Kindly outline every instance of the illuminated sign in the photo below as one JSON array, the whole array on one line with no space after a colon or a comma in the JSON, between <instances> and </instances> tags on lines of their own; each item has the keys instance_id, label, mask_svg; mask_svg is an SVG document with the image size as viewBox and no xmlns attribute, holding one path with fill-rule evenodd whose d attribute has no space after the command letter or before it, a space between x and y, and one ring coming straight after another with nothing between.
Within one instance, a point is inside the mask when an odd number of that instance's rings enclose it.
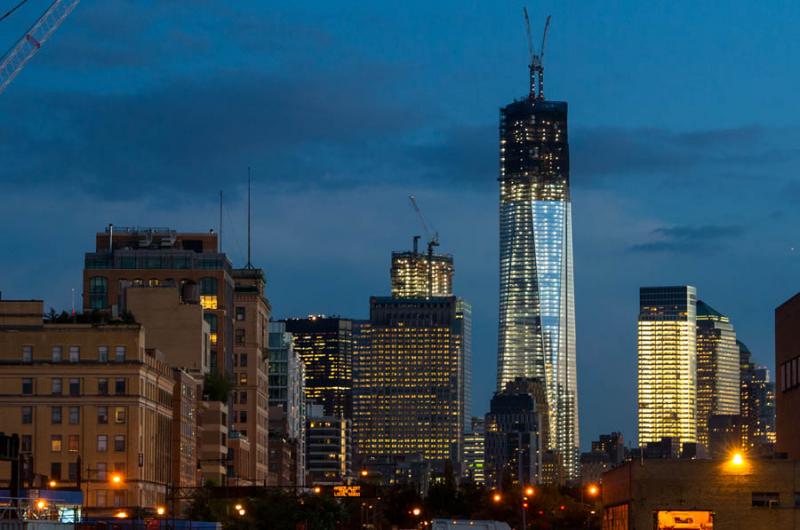
<instances>
[{"instance_id":1,"label":"illuminated sign","mask_svg":"<svg viewBox=\"0 0 800 530\"><path fill-rule=\"evenodd\" d=\"M713 513L709 511L659 511L657 514L657 530L713 530Z\"/></svg>"},{"instance_id":2,"label":"illuminated sign","mask_svg":"<svg viewBox=\"0 0 800 530\"><path fill-rule=\"evenodd\" d=\"M353 486L333 486L333 493L334 497L361 497L361 487L357 485Z\"/></svg>"}]
</instances>

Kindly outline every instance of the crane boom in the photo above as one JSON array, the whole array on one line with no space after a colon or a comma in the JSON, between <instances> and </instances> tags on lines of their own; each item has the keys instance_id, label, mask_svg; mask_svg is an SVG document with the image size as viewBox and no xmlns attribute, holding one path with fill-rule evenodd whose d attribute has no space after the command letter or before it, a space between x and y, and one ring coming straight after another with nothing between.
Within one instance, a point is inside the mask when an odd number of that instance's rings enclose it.
<instances>
[{"instance_id":1,"label":"crane boom","mask_svg":"<svg viewBox=\"0 0 800 530\"><path fill-rule=\"evenodd\" d=\"M435 241L438 246L438 233L433 230L432 229L427 222L413 195L410 195L409 198L411 204L418 216L425 230L427 235L431 241Z\"/></svg>"},{"instance_id":2,"label":"crane boom","mask_svg":"<svg viewBox=\"0 0 800 530\"><path fill-rule=\"evenodd\" d=\"M38 51L41 47L58 28L64 20L75 8L80 0L55 0L45 12L7 53L0 60L0 95Z\"/></svg>"}]
</instances>

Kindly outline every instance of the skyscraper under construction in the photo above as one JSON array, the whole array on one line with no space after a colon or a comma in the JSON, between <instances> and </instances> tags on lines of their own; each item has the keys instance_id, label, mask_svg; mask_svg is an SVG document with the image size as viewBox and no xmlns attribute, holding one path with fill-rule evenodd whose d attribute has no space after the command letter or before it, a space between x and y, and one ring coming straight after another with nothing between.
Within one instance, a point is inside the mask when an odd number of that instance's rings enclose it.
<instances>
[{"instance_id":1,"label":"skyscraper under construction","mask_svg":"<svg viewBox=\"0 0 800 530\"><path fill-rule=\"evenodd\" d=\"M497 390L501 392L506 383L520 377L543 379L545 383L551 427L547 447L560 455L566 478L576 478L578 471L578 409L577 396L571 207L569 180L569 151L567 129L567 102L545 100L542 62L544 38L540 52L535 54L531 45L530 84L529 95L502 108L500 119L500 290Z\"/></svg>"}]
</instances>

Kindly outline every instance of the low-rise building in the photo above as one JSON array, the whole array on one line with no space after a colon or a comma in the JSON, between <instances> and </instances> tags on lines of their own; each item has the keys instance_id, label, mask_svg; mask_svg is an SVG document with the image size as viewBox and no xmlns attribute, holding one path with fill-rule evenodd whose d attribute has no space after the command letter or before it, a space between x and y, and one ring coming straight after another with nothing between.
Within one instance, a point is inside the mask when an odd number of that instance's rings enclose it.
<instances>
[{"instance_id":1,"label":"low-rise building","mask_svg":"<svg viewBox=\"0 0 800 530\"><path fill-rule=\"evenodd\" d=\"M65 322L43 320L43 303L39 301L0 301L0 404L0 431L20 434L22 452L32 456L32 474L47 476L61 487L82 488L85 494L84 505L91 515L110 514L121 509L152 508L165 502L172 469L171 452L174 378L159 350L146 348L145 329L140 324L130 322L98 323L84 322L88 317L77 315ZM8 477L9 470L4 467L0 474Z\"/></svg>"},{"instance_id":2,"label":"low-rise building","mask_svg":"<svg viewBox=\"0 0 800 530\"><path fill-rule=\"evenodd\" d=\"M326 416L320 405L312 405L310 417L307 422L306 441L307 453L306 457L307 475L307 484L312 485L334 485L349 484L352 477L351 421L338 416Z\"/></svg>"},{"instance_id":3,"label":"low-rise building","mask_svg":"<svg viewBox=\"0 0 800 530\"><path fill-rule=\"evenodd\" d=\"M757 529L786 530L800 528L800 505L798 501L797 485L800 480L800 467L796 461L773 459L750 459L745 457L725 460L658 459L641 461L633 460L604 474L602 482L603 530L656 529L709 529L744 530Z\"/></svg>"}]
</instances>

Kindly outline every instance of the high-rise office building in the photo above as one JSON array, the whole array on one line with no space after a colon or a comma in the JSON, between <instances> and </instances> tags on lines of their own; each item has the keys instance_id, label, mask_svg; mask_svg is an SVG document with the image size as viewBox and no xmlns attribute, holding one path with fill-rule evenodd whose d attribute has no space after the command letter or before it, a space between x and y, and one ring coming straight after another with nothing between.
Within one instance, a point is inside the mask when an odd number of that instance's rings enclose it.
<instances>
[{"instance_id":1,"label":"high-rise office building","mask_svg":"<svg viewBox=\"0 0 800 530\"><path fill-rule=\"evenodd\" d=\"M426 254L418 252L418 240L415 236L413 250L393 252L392 257L391 277L392 297L415 297L422 298L430 296L447 296L452 295L452 278L454 270L452 256L448 255L430 253Z\"/></svg>"},{"instance_id":2,"label":"high-rise office building","mask_svg":"<svg viewBox=\"0 0 800 530\"><path fill-rule=\"evenodd\" d=\"M469 431L464 434L464 438L461 462L461 476L479 485L485 484L486 480L485 451L485 419L474 417L471 420L471 426Z\"/></svg>"},{"instance_id":3,"label":"high-rise office building","mask_svg":"<svg viewBox=\"0 0 800 530\"><path fill-rule=\"evenodd\" d=\"M471 318L468 304L454 296L445 297L415 298L372 297L370 303L370 320L360 325L354 362L354 441L359 455L366 458L394 455L420 454L435 467L442 469L449 459L453 448L460 451L464 429L464 416L468 411L464 386L469 338L465 331Z\"/></svg>"},{"instance_id":4,"label":"high-rise office building","mask_svg":"<svg viewBox=\"0 0 800 530\"><path fill-rule=\"evenodd\" d=\"M518 378L513 381L508 382L503 390L495 393L491 401L490 410L485 417L485 438L486 482L491 487L499 487L506 483L524 485L561 482L545 475L558 474L555 468L546 473L545 467L553 468L551 458L554 453L546 451L546 443L548 432L549 411L546 401L546 389L544 384L536 378Z\"/></svg>"},{"instance_id":5,"label":"high-rise office building","mask_svg":"<svg viewBox=\"0 0 800 530\"><path fill-rule=\"evenodd\" d=\"M294 475L292 485L301 486L305 485L305 451L306 402L304 387L304 365L298 354L294 351L292 334L286 332L285 322L270 322L269 327L269 395L270 417L270 437L284 441L290 446L291 467ZM282 467L282 459L275 463L271 457L269 466L277 470ZM271 456L281 459L286 455L277 449L270 452Z\"/></svg>"},{"instance_id":6,"label":"high-rise office building","mask_svg":"<svg viewBox=\"0 0 800 530\"><path fill-rule=\"evenodd\" d=\"M300 357L305 367L305 394L307 399L322 405L326 416L352 418L352 367L353 345L352 320L337 317L310 316L306 318L292 318L285 320L286 332L291 333L293 337L294 350Z\"/></svg>"},{"instance_id":7,"label":"high-rise office building","mask_svg":"<svg viewBox=\"0 0 800 530\"><path fill-rule=\"evenodd\" d=\"M638 411L639 445L658 442L667 437L678 437L681 443L695 443L697 438L697 415L696 320L696 289L690 285L669 287L644 287L640 289L640 307L638 321Z\"/></svg>"},{"instance_id":8,"label":"high-rise office building","mask_svg":"<svg viewBox=\"0 0 800 530\"><path fill-rule=\"evenodd\" d=\"M709 419L713 416L723 415L727 416L740 414L740 362L735 330L728 317L720 313L702 301L697 301L696 310L696 342L697 352L696 356L697 376L697 441L709 448Z\"/></svg>"},{"instance_id":9,"label":"high-rise office building","mask_svg":"<svg viewBox=\"0 0 800 530\"><path fill-rule=\"evenodd\" d=\"M86 253L83 283L83 311L107 311L113 314L121 312L125 306L125 289L130 286L178 286L182 301L199 302L204 310L204 317L210 325L211 354L209 364L212 371L230 374L232 369L233 327L232 313L234 284L231 264L226 255L219 250L217 234L211 233L181 233L165 228L116 227L109 225L105 232L96 233L96 251Z\"/></svg>"},{"instance_id":10,"label":"high-rise office building","mask_svg":"<svg viewBox=\"0 0 800 530\"><path fill-rule=\"evenodd\" d=\"M567 102L545 100L543 89L543 67L535 57L531 67L530 95L501 108L500 120L500 290L497 391L502 391L506 383L518 377L537 377L546 383L552 427L547 446L561 454L568 477L577 478L579 434L577 395L571 201L569 179L569 151L567 127Z\"/></svg>"},{"instance_id":11,"label":"high-rise office building","mask_svg":"<svg viewBox=\"0 0 800 530\"><path fill-rule=\"evenodd\" d=\"M755 364L752 359L752 355L748 347L742 341L737 341L740 354L741 380L741 415L744 419L745 438L747 449L752 450L770 452L769 448L776 443L776 411L775 382L771 379L769 369L765 366Z\"/></svg>"},{"instance_id":12,"label":"high-rise office building","mask_svg":"<svg viewBox=\"0 0 800 530\"><path fill-rule=\"evenodd\" d=\"M353 458L351 432L351 420L338 416L329 416L324 414L324 407L318 404L312 404L309 409L309 413L306 427L306 462L308 481L308 485L332 485L349 484L352 478L352 462Z\"/></svg>"},{"instance_id":13,"label":"high-rise office building","mask_svg":"<svg viewBox=\"0 0 800 530\"><path fill-rule=\"evenodd\" d=\"M471 309L468 303L454 295L420 296L415 292L410 296L374 297L370 298L370 320L359 323L354 358L354 440L358 454L366 459L419 454L435 468L443 469L453 453L459 458L470 411L469 366L471 354ZM395 267L393 267L392 286L396 285ZM397 254L393 253L393 265Z\"/></svg>"}]
</instances>

